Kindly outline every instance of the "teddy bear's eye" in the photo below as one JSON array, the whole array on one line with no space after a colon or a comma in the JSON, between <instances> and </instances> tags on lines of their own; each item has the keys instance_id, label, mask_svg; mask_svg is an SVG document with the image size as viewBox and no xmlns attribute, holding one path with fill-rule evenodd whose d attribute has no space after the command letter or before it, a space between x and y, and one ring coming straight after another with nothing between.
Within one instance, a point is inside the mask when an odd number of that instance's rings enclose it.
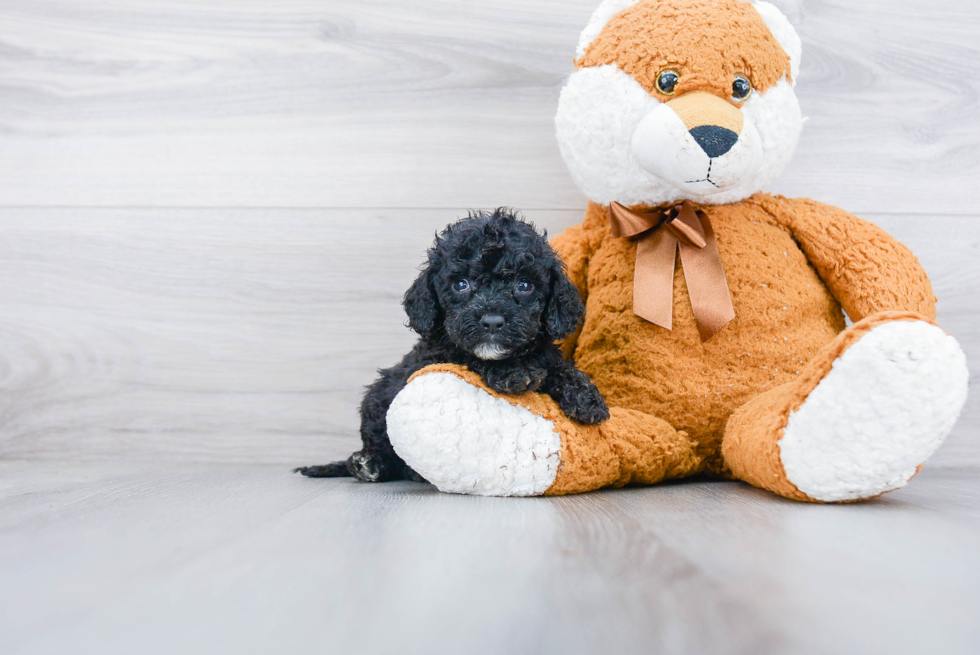
<instances>
[{"instance_id":1,"label":"teddy bear's eye","mask_svg":"<svg viewBox=\"0 0 980 655\"><path fill-rule=\"evenodd\" d=\"M468 280L464 279L457 279L453 285L453 289L458 292L462 292L466 291L470 289L470 284Z\"/></svg>"},{"instance_id":2,"label":"teddy bear's eye","mask_svg":"<svg viewBox=\"0 0 980 655\"><path fill-rule=\"evenodd\" d=\"M657 79L656 85L659 92L665 95L673 95L675 91L676 87L679 82L679 74L673 70L665 70L660 72Z\"/></svg>"},{"instance_id":3,"label":"teddy bear's eye","mask_svg":"<svg viewBox=\"0 0 980 655\"><path fill-rule=\"evenodd\" d=\"M523 279L518 282L516 286L516 290L520 293L530 293L534 288L532 283L525 279Z\"/></svg>"},{"instance_id":4,"label":"teddy bear's eye","mask_svg":"<svg viewBox=\"0 0 980 655\"><path fill-rule=\"evenodd\" d=\"M737 75L733 83L732 90L732 99L737 102L741 102L748 98L751 95L753 88L751 81L746 77L741 75Z\"/></svg>"}]
</instances>

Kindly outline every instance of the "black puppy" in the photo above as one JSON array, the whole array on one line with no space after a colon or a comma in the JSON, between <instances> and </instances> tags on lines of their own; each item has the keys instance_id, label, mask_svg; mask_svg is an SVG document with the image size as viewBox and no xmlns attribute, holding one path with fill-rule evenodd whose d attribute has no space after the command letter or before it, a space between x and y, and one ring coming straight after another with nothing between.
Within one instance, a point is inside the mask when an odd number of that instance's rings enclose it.
<instances>
[{"instance_id":1,"label":"black puppy","mask_svg":"<svg viewBox=\"0 0 980 655\"><path fill-rule=\"evenodd\" d=\"M403 304L409 318L408 325L422 337L398 365L380 371L380 378L368 387L360 408L363 449L341 462L295 469L308 477L355 477L362 481L379 482L404 478L422 479L395 454L387 435L386 414L392 401L413 373L433 363L461 364L480 375L492 390L509 395L539 390L552 396L568 417L588 425L606 420L610 414L600 393L587 376L563 357L555 342L573 333L585 313L580 295L565 274L564 265L542 235L507 210L499 208L493 212L475 212L444 230L436 239L421 273L404 297Z\"/></svg>"}]
</instances>

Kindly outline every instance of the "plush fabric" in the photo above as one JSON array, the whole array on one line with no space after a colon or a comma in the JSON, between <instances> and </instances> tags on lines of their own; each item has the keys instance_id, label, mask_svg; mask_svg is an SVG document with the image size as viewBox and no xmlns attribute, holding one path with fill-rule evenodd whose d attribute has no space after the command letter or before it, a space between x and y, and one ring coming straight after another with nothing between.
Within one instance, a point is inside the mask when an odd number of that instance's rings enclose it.
<instances>
[{"instance_id":1,"label":"plush fabric","mask_svg":"<svg viewBox=\"0 0 980 655\"><path fill-rule=\"evenodd\" d=\"M761 190L776 180L790 161L804 123L792 84L783 78L764 93L755 90L743 103L730 103L734 75L723 96L700 91L717 106L742 113L743 119L738 141L725 156L710 159L689 130L720 111L713 107L700 107L686 95L653 95L614 63L578 69L569 78L559 98L556 126L559 147L574 180L590 200L603 205L615 201L625 205L664 204L680 200L720 204L739 201ZM691 185L684 182L710 178L714 181ZM685 120L674 109L681 104ZM680 85L686 84L682 74Z\"/></svg>"},{"instance_id":2,"label":"plush fabric","mask_svg":"<svg viewBox=\"0 0 980 655\"><path fill-rule=\"evenodd\" d=\"M844 316L835 289L858 320L875 311L912 310L929 319L935 319L935 298L924 271L909 251L876 226L831 207L807 200L792 200L759 194L741 203L701 207L713 224L737 319L713 339L701 344L680 265L674 269L674 328L669 331L646 322L632 313L633 277L637 244L611 236L607 207L591 204L583 224L556 237L552 243L565 260L569 276L586 300L586 320L572 345L566 342L565 349L592 378L611 404L665 417L696 440L707 470L718 474L726 469L719 449L729 415L755 395L796 378L808 362L844 329ZM844 246L844 256L832 260L826 251L834 242ZM841 283L854 278L854 288ZM863 270L873 266L873 275Z\"/></svg>"},{"instance_id":3,"label":"plush fabric","mask_svg":"<svg viewBox=\"0 0 980 655\"><path fill-rule=\"evenodd\" d=\"M765 92L785 77L792 79L789 57L752 4L739 0L659 0L655 2L639 2L615 15L575 63L580 68L613 64L625 72L653 96L657 95L656 78L661 70L672 69L680 73L681 81L673 95L679 96L692 91L705 91L723 97L731 95L732 79L736 73L748 74L758 92ZM725 47L703 47L704 43Z\"/></svg>"},{"instance_id":4,"label":"plush fabric","mask_svg":"<svg viewBox=\"0 0 980 655\"><path fill-rule=\"evenodd\" d=\"M610 420L587 428L562 417L548 398L535 394L506 398L493 411L514 422L522 412L544 419L561 440L554 483L541 494L553 495L702 474L735 478L798 501L845 502L873 497L906 484L948 433L965 403L968 378L965 357L955 340L935 325L936 299L926 273L910 251L878 227L837 208L806 199L790 199L762 192L790 160L802 121L793 88L800 57L800 41L787 20L771 4L727 0L605 0L583 33L575 71L563 91L556 120L559 144L573 177L591 200L582 222L552 239L586 305L585 322L562 343L563 352L594 380L610 407ZM672 329L656 326L633 313L634 273L639 238L613 237L608 206L614 201L638 211L668 207L689 200L710 220L737 317L702 343L679 261L674 265ZM466 446L471 458L499 462L502 419L482 422L474 410L473 429L481 450ZM657 75L668 68L680 76L672 96L657 91ZM748 76L755 90L744 102L731 95L736 76ZM471 374L458 368L437 369L479 387ZM455 467L451 456L436 455L429 465L435 469ZM421 438L435 444L454 443L452 434ZM706 132L728 140L729 151L705 139Z\"/></svg>"},{"instance_id":5,"label":"plush fabric","mask_svg":"<svg viewBox=\"0 0 980 655\"><path fill-rule=\"evenodd\" d=\"M517 419L516 424L526 426L537 423L524 410L547 421L560 439L560 465L551 485L543 493L547 495L564 495L610 486L620 487L629 484L649 484L690 475L698 470L701 462L688 435L674 429L664 420L625 408L615 408L609 420L598 425L586 426L569 420L550 396L531 392L514 396L499 394L488 387L478 375L459 365L442 364L426 367L411 377L409 387L414 389L413 381L448 373L456 376L498 402L472 403L468 408L452 398L443 397L426 404L412 392L399 396L389 420L393 443L412 465L429 471L430 479L444 490L460 491L439 483L448 470L453 481L469 476L459 475L461 451L474 462L493 461L496 475L502 466L531 470L545 466L536 458L532 461L518 455L500 460L500 451L517 453L525 451L518 442L509 447L502 444L513 431L497 430L498 424L488 425L484 420L465 422L466 409L486 420L492 406L497 423L506 422L511 416ZM416 415L423 412L438 416L452 415L454 430L442 433L449 441L441 448L434 448L432 441L416 446L419 439L413 434L410 448L401 447L405 425ZM507 418L502 418L501 401L512 404L514 410ZM492 446L482 453L474 450L488 440ZM459 432L471 431L465 444L453 445L462 441ZM481 496L486 489L485 483L480 480ZM511 492L497 495L531 495ZM422 416L417 423L427 424Z\"/></svg>"}]
</instances>

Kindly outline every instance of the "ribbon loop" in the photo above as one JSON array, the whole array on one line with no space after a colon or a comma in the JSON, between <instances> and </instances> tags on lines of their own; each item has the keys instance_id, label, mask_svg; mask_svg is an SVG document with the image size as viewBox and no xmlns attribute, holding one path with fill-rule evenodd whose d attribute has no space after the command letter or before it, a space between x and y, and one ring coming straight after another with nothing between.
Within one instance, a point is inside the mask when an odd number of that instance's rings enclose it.
<instances>
[{"instance_id":1,"label":"ribbon loop","mask_svg":"<svg viewBox=\"0 0 980 655\"><path fill-rule=\"evenodd\" d=\"M681 204L670 208L635 211L615 202L610 204L610 221L612 234L617 237L633 238L639 236L634 281L634 314L666 329L672 329L673 291L674 268L678 251L701 341L707 341L736 317L712 227L708 218L688 200Z\"/></svg>"},{"instance_id":2,"label":"ribbon loop","mask_svg":"<svg viewBox=\"0 0 980 655\"><path fill-rule=\"evenodd\" d=\"M637 213L614 201L610 206L610 213L611 229L613 236L631 238L659 226L661 222L660 212Z\"/></svg>"},{"instance_id":3,"label":"ribbon loop","mask_svg":"<svg viewBox=\"0 0 980 655\"><path fill-rule=\"evenodd\" d=\"M702 249L707 245L701 221L696 211L688 204L684 204L675 217L671 218L665 222L666 226L679 241L687 245Z\"/></svg>"}]
</instances>

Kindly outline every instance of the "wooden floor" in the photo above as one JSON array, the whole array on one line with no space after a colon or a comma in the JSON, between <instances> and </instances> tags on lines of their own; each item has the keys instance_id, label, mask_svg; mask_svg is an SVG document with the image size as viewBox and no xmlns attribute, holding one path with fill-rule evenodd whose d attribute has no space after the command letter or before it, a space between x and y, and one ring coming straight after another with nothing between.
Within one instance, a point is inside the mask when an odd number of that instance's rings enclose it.
<instances>
[{"instance_id":1,"label":"wooden floor","mask_svg":"<svg viewBox=\"0 0 980 655\"><path fill-rule=\"evenodd\" d=\"M579 34L599 0L0 0L0 653L471 653L980 653L980 401L974 392L954 433L910 487L871 503L837 507L800 506L735 483L698 482L556 499L485 499L448 496L409 482L378 486L300 479L288 467L343 457L357 446L356 402L377 368L392 364L413 342L398 302L435 231L473 207L515 206L552 234L579 221L586 206L559 157L552 120ZM807 122L795 160L772 191L835 203L883 226L918 254L939 296L939 321L963 343L975 380L980 364L980 3L952 0L773 0L799 28L805 47L798 91Z\"/></svg>"},{"instance_id":2,"label":"wooden floor","mask_svg":"<svg viewBox=\"0 0 980 655\"><path fill-rule=\"evenodd\" d=\"M785 501L736 482L697 482L602 492L556 499L500 499L445 495L416 482L368 485L347 480L307 480L279 466L255 465L17 462L0 462L0 652L132 654L215 653L655 653L834 654L975 653L980 649L980 477L975 470L928 469L907 488L871 503L846 506L814 506Z\"/></svg>"}]
</instances>

